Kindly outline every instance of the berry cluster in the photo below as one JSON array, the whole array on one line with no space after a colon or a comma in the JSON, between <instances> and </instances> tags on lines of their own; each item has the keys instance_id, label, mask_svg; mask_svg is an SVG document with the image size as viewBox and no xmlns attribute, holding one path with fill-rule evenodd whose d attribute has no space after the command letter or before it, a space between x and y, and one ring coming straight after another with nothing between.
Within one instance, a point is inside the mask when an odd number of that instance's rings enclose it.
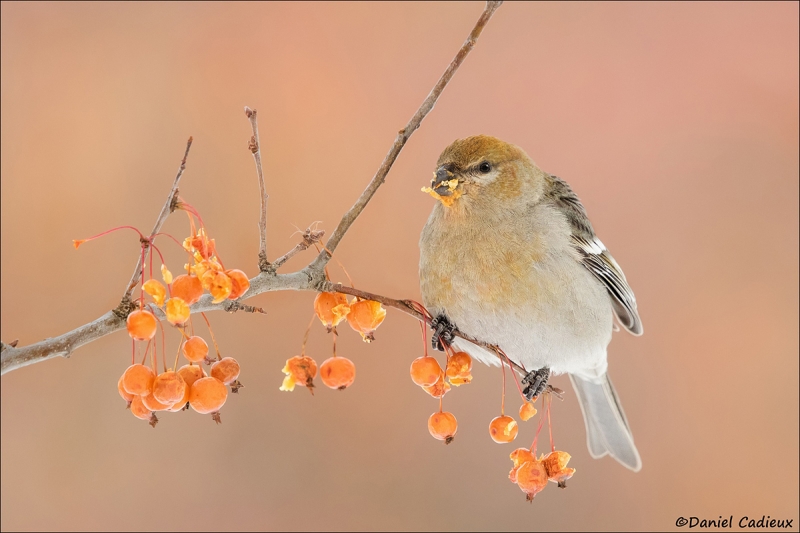
<instances>
[{"instance_id":1,"label":"berry cluster","mask_svg":"<svg viewBox=\"0 0 800 533\"><path fill-rule=\"evenodd\" d=\"M343 321L347 321L353 330L359 333L365 342L373 341L375 331L385 319L386 311L379 302L356 298L349 302L343 293L321 292L316 297L314 303L314 313L328 332L333 334L333 356L323 362L319 369L319 374L322 381L328 388L342 390L352 385L355 379L355 364L349 359L338 355L336 350L337 326ZM286 375L279 390L292 392L297 384L307 387L313 393L314 384L313 380L317 373L317 364L315 360L304 353L309 332L314 318L307 329L300 355L288 359L282 371Z\"/></svg>"},{"instance_id":2,"label":"berry cluster","mask_svg":"<svg viewBox=\"0 0 800 533\"><path fill-rule=\"evenodd\" d=\"M156 236L165 235L178 242L169 234L161 233L149 238L131 226L116 228L87 239L72 241L76 249L85 242L119 229L132 229L138 233L141 246L141 292L126 320L127 333L133 340L131 365L125 371L118 381L118 391L136 418L148 421L154 428L158 420L155 413L161 411L177 412L191 408L200 414L210 414L217 423L221 421L219 413L228 396L228 385L235 394L242 386L239 381L240 365L234 358L221 356L207 317L202 315L216 350L216 360L208 357L208 343L200 336L194 334L190 306L198 302L206 291L212 296L215 303L240 297L249 289L250 283L245 273L236 269L225 269L216 249L215 240L208 238L200 216L192 206L179 199L178 207L189 214L191 235L183 241L182 246L191 259L185 266L186 274L174 277L164 263L162 254L155 243ZM172 368L167 368L164 330L157 314L162 316L181 333L181 342ZM145 260L148 248L152 248L160 258L163 283L153 277L153 254L150 254L149 275L145 281ZM158 373L158 343L153 340L160 327L162 332L162 358L163 372ZM146 343L141 362L136 364L136 355L142 343ZM181 352L188 363L176 370ZM208 375L200 363L211 365ZM145 302L145 293L151 298L151 303ZM151 366L145 365L149 353ZM200 225L196 230L195 217Z\"/></svg>"}]
</instances>

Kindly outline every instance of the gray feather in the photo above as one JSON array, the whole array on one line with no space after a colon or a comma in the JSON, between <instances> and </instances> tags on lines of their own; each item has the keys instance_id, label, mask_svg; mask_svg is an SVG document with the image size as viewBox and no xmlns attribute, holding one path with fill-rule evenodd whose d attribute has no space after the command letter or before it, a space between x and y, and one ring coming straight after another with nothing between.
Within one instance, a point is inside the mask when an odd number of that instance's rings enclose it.
<instances>
[{"instance_id":1,"label":"gray feather","mask_svg":"<svg viewBox=\"0 0 800 533\"><path fill-rule=\"evenodd\" d=\"M607 454L611 456L623 465L637 473L641 468L642 464L626 419L613 386L607 374L601 377L598 382L589 381L570 373L570 378L577 395L583 414L586 426L587 436L587 445L593 458L598 458Z\"/></svg>"}]
</instances>

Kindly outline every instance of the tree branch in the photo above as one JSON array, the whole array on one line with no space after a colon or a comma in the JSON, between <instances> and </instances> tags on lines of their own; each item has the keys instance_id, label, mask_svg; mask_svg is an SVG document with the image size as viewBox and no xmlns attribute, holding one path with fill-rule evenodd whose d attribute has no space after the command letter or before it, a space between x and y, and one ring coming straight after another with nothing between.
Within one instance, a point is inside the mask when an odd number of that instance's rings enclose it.
<instances>
[{"instance_id":1,"label":"tree branch","mask_svg":"<svg viewBox=\"0 0 800 533\"><path fill-rule=\"evenodd\" d=\"M167 218L176 207L178 195L178 188L180 180L185 169L187 157L193 141L193 137L189 137L183 158L169 194L165 203L158 217L149 238L151 241L160 230ZM145 243L146 249L144 256L140 255L137 264L120 304L120 308L130 306L130 298L133 291L140 279L143 264L147 259L150 252L150 245Z\"/></svg>"},{"instance_id":2,"label":"tree branch","mask_svg":"<svg viewBox=\"0 0 800 533\"><path fill-rule=\"evenodd\" d=\"M322 250L311 266L315 269L321 269L329 260L342 238L382 184L400 152L409 138L420 125L425 116L431 111L444 89L473 47L484 28L494 13L503 1L487 1L485 8L465 42L420 107L403 129L398 132L396 139L373 178L356 202L344 216L326 244L326 249Z\"/></svg>"},{"instance_id":3,"label":"tree branch","mask_svg":"<svg viewBox=\"0 0 800 533\"><path fill-rule=\"evenodd\" d=\"M325 278L324 268L337 245L381 185L407 140L434 106L445 87L473 47L486 24L502 1L489 1L466 41L423 103L403 130L399 132L395 141L372 180L356 202L343 217L326 246L313 262L300 271L288 274L276 274L276 270L295 254L308 248L322 237L323 232L309 229L304 233L303 241L271 265L266 261L266 202L268 197L264 185L255 109L244 108L253 128L251 147L256 164L262 196L262 204L260 224L261 244L259 255L260 273L250 280L250 289L238 300L214 304L212 296L207 294L191 307L191 314L220 310L233 312L239 309L257 313L260 309L240 302L265 292L285 290L336 291L377 301L429 323L428 319L408 301L397 300L332 283ZM22 347L2 343L0 355L0 374L56 357L67 357L77 348L125 327L126 317L137 305L129 298L140 279L143 260L141 256L119 306L91 322L62 335ZM178 187L192 142L191 136L167 200L148 239L153 239L170 213L177 207ZM457 330L455 335L489 350L518 370L525 371L522 367L508 360L499 347L473 338L467 334ZM150 309L161 319L165 318L162 309L150 304ZM143 243L147 248L149 254L149 243Z\"/></svg>"},{"instance_id":4,"label":"tree branch","mask_svg":"<svg viewBox=\"0 0 800 533\"><path fill-rule=\"evenodd\" d=\"M258 266L260 271L264 272L268 270L270 265L267 259L267 206L268 196L263 175L263 171L260 151L261 145L258 131L257 116L257 110L245 106L244 110L246 115L249 119L253 132L249 145L249 148L253 155L257 172L261 197L261 207L259 225L260 241Z\"/></svg>"}]
</instances>

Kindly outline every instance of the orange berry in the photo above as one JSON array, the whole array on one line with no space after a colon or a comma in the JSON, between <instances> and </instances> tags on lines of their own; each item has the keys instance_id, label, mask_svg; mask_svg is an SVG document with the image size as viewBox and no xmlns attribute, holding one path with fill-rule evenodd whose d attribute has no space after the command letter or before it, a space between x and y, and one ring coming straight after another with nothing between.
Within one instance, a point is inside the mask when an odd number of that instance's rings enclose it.
<instances>
[{"instance_id":1,"label":"orange berry","mask_svg":"<svg viewBox=\"0 0 800 533\"><path fill-rule=\"evenodd\" d=\"M430 386L423 386L422 388L429 394L435 398L440 398L444 396L451 388L450 384L445 381L445 376L444 372L440 372L440 379Z\"/></svg>"},{"instance_id":2,"label":"orange berry","mask_svg":"<svg viewBox=\"0 0 800 533\"><path fill-rule=\"evenodd\" d=\"M324 384L330 388L342 390L350 386L354 382L355 376L355 367L352 361L346 358L335 356L323 362L320 368L320 377Z\"/></svg>"},{"instance_id":3,"label":"orange berry","mask_svg":"<svg viewBox=\"0 0 800 533\"><path fill-rule=\"evenodd\" d=\"M317 316L325 327L330 331L333 327L335 327L346 317L350 310L345 295L340 293L322 292L317 295L314 302L314 309Z\"/></svg>"},{"instance_id":4,"label":"orange berry","mask_svg":"<svg viewBox=\"0 0 800 533\"><path fill-rule=\"evenodd\" d=\"M517 471L517 483L521 490L527 493L528 500L532 500L536 494L545 488L548 480L546 471L542 462L534 460L535 461L527 461L520 465Z\"/></svg>"},{"instance_id":5,"label":"orange berry","mask_svg":"<svg viewBox=\"0 0 800 533\"><path fill-rule=\"evenodd\" d=\"M466 352L457 352L449 358L447 365L446 374L447 378L456 378L470 376L472 365L472 359Z\"/></svg>"},{"instance_id":6,"label":"orange berry","mask_svg":"<svg viewBox=\"0 0 800 533\"><path fill-rule=\"evenodd\" d=\"M205 272L201 277L201 281L205 289L209 291L214 298L213 303L218 303L228 298L232 291L233 286L231 278L224 272L223 272L212 269Z\"/></svg>"},{"instance_id":7,"label":"orange berry","mask_svg":"<svg viewBox=\"0 0 800 533\"><path fill-rule=\"evenodd\" d=\"M386 311L379 302L368 300L358 300L350 304L350 311L346 317L348 322L354 330L361 334L362 338L365 342L371 342L374 338L374 332L384 320L386 315Z\"/></svg>"},{"instance_id":8,"label":"orange berry","mask_svg":"<svg viewBox=\"0 0 800 533\"><path fill-rule=\"evenodd\" d=\"M250 287L250 283L248 277L243 271L236 269L232 269L225 272L231 280L232 288L228 298L232 300L236 299L243 295Z\"/></svg>"},{"instance_id":9,"label":"orange berry","mask_svg":"<svg viewBox=\"0 0 800 533\"><path fill-rule=\"evenodd\" d=\"M195 276L185 275L186 274L175 277L172 283L171 288L173 297L178 297L185 301L188 305L192 305L198 301L203 293L203 288L199 279Z\"/></svg>"},{"instance_id":10,"label":"orange berry","mask_svg":"<svg viewBox=\"0 0 800 533\"><path fill-rule=\"evenodd\" d=\"M157 376L154 382L152 395L160 402L170 406L179 401L184 395L187 385L183 378L175 371L166 371Z\"/></svg>"},{"instance_id":11,"label":"orange berry","mask_svg":"<svg viewBox=\"0 0 800 533\"><path fill-rule=\"evenodd\" d=\"M457 431L457 421L454 415L448 412L436 412L429 417L428 424L428 428L431 435L435 438L444 441L446 445L452 442Z\"/></svg>"},{"instance_id":12,"label":"orange berry","mask_svg":"<svg viewBox=\"0 0 800 533\"><path fill-rule=\"evenodd\" d=\"M524 448L520 448L510 453L510 458L513 462L514 465L509 474L509 478L513 483L517 483L517 472L522 464L529 461L535 461L535 457L529 449Z\"/></svg>"},{"instance_id":13,"label":"orange berry","mask_svg":"<svg viewBox=\"0 0 800 533\"><path fill-rule=\"evenodd\" d=\"M526 421L536 415L537 411L533 403L534 402L529 402L525 401L520 408L519 413L520 416L523 421Z\"/></svg>"},{"instance_id":14,"label":"orange berry","mask_svg":"<svg viewBox=\"0 0 800 533\"><path fill-rule=\"evenodd\" d=\"M184 300L178 297L172 297L166 302L165 313L168 321L174 325L182 325L187 321L190 315L190 308Z\"/></svg>"},{"instance_id":15,"label":"orange berry","mask_svg":"<svg viewBox=\"0 0 800 533\"><path fill-rule=\"evenodd\" d=\"M190 406L197 412L201 414L206 414L216 412L223 406L227 398L228 391L224 384L219 380L213 377L206 377L195 381L191 387L189 399Z\"/></svg>"},{"instance_id":16,"label":"orange berry","mask_svg":"<svg viewBox=\"0 0 800 533\"><path fill-rule=\"evenodd\" d=\"M134 364L127 368L122 377L122 384L125 391L136 396L144 396L149 395L152 391L155 375L154 371L148 367L140 364Z\"/></svg>"},{"instance_id":17,"label":"orange berry","mask_svg":"<svg viewBox=\"0 0 800 533\"><path fill-rule=\"evenodd\" d=\"M549 480L558 484L559 487L566 488L565 482L577 471L573 468L565 467L571 458L569 453L561 451L554 451L544 456L542 460L544 466Z\"/></svg>"},{"instance_id":18,"label":"orange berry","mask_svg":"<svg viewBox=\"0 0 800 533\"><path fill-rule=\"evenodd\" d=\"M163 305L166 295L166 288L158 281L154 279L150 279L143 284L143 290L152 297L154 301L159 307Z\"/></svg>"},{"instance_id":19,"label":"orange berry","mask_svg":"<svg viewBox=\"0 0 800 533\"><path fill-rule=\"evenodd\" d=\"M240 365L234 358L226 357L214 363L211 368L210 375L227 385L233 382L239 377L240 371Z\"/></svg>"},{"instance_id":20,"label":"orange berry","mask_svg":"<svg viewBox=\"0 0 800 533\"><path fill-rule=\"evenodd\" d=\"M158 418L156 417L155 413L145 406L143 397L136 396L132 402L130 410L136 417L143 420L147 420L152 427L155 427L158 422Z\"/></svg>"},{"instance_id":21,"label":"orange berry","mask_svg":"<svg viewBox=\"0 0 800 533\"><path fill-rule=\"evenodd\" d=\"M142 401L145 407L149 410L153 412L161 411L169 409L174 403L164 403L155 398L153 394L150 395L142 397Z\"/></svg>"},{"instance_id":22,"label":"orange berry","mask_svg":"<svg viewBox=\"0 0 800 533\"><path fill-rule=\"evenodd\" d=\"M304 355L295 356L287 360L285 366L282 371L286 376L279 390L286 391L292 391L297 383L312 389L314 388L313 380L317 372L317 364L312 358Z\"/></svg>"},{"instance_id":23,"label":"orange berry","mask_svg":"<svg viewBox=\"0 0 800 533\"><path fill-rule=\"evenodd\" d=\"M182 349L184 355L187 360L191 362L200 362L204 360L208 354L208 346L204 339L198 336L193 336L184 342Z\"/></svg>"},{"instance_id":24,"label":"orange berry","mask_svg":"<svg viewBox=\"0 0 800 533\"><path fill-rule=\"evenodd\" d=\"M155 316L150 312L146 310L135 310L128 315L127 320L127 330L130 337L136 340L151 340L155 335L157 327L157 321Z\"/></svg>"},{"instance_id":25,"label":"orange berry","mask_svg":"<svg viewBox=\"0 0 800 533\"><path fill-rule=\"evenodd\" d=\"M434 385L441 378L442 370L438 362L435 358L428 356L423 356L414 360L411 365L410 372L412 381L417 385L425 387Z\"/></svg>"},{"instance_id":26,"label":"orange berry","mask_svg":"<svg viewBox=\"0 0 800 533\"><path fill-rule=\"evenodd\" d=\"M490 424L489 431L491 438L497 443L507 443L512 441L516 438L518 431L518 424L511 416L500 416L493 419Z\"/></svg>"},{"instance_id":27,"label":"orange berry","mask_svg":"<svg viewBox=\"0 0 800 533\"><path fill-rule=\"evenodd\" d=\"M118 391L120 395L127 403L129 408L135 395L132 394L126 391L123 386L123 379L124 375L119 378L118 383Z\"/></svg>"},{"instance_id":28,"label":"orange berry","mask_svg":"<svg viewBox=\"0 0 800 533\"><path fill-rule=\"evenodd\" d=\"M199 379L206 377L206 374L202 367L198 365L183 365L177 372L183 379L187 386L187 388L191 387L193 383Z\"/></svg>"},{"instance_id":29,"label":"orange berry","mask_svg":"<svg viewBox=\"0 0 800 533\"><path fill-rule=\"evenodd\" d=\"M184 410L188 402L190 393L191 391L191 387L187 385L184 390L184 394L182 398L178 401L174 403L174 404L170 407L165 410L172 412L176 412Z\"/></svg>"}]
</instances>

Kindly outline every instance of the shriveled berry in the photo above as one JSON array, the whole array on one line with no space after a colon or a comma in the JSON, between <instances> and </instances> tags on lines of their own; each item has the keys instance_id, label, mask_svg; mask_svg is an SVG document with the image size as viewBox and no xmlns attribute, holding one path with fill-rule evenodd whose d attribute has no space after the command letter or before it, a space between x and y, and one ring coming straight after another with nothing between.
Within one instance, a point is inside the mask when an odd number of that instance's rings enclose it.
<instances>
[{"instance_id":1,"label":"shriveled berry","mask_svg":"<svg viewBox=\"0 0 800 533\"><path fill-rule=\"evenodd\" d=\"M549 480L558 484L559 487L566 488L565 482L577 471L573 468L567 468L567 464L571 458L569 453L561 451L554 451L544 456L542 460L544 466Z\"/></svg>"},{"instance_id":2,"label":"shriveled berry","mask_svg":"<svg viewBox=\"0 0 800 533\"><path fill-rule=\"evenodd\" d=\"M130 337L136 340L151 340L155 335L157 327L157 319L152 313L146 310L135 310L128 315L126 325Z\"/></svg>"},{"instance_id":3,"label":"shriveled berry","mask_svg":"<svg viewBox=\"0 0 800 533\"><path fill-rule=\"evenodd\" d=\"M518 431L518 424L511 416L498 416L491 421L489 431L491 438L497 443L507 443L512 441L516 438Z\"/></svg>"},{"instance_id":4,"label":"shriveled berry","mask_svg":"<svg viewBox=\"0 0 800 533\"><path fill-rule=\"evenodd\" d=\"M429 417L428 424L428 428L431 435L435 438L444 441L447 445L453 440L457 430L457 421L454 415L449 412L436 412Z\"/></svg>"},{"instance_id":5,"label":"shriveled berry","mask_svg":"<svg viewBox=\"0 0 800 533\"><path fill-rule=\"evenodd\" d=\"M161 267L162 278L167 285L171 284L173 281L173 276L172 274L166 266L166 265L162 264Z\"/></svg>"},{"instance_id":6,"label":"shriveled berry","mask_svg":"<svg viewBox=\"0 0 800 533\"><path fill-rule=\"evenodd\" d=\"M125 400L129 407L135 395L132 394L126 391L123 386L123 379L124 375L119 378L118 383L118 391L121 397Z\"/></svg>"},{"instance_id":7,"label":"shriveled berry","mask_svg":"<svg viewBox=\"0 0 800 533\"><path fill-rule=\"evenodd\" d=\"M122 377L122 382L124 390L131 394L139 396L144 396L149 395L152 391L153 384L156 376L154 371L150 368L140 364L134 364L127 368Z\"/></svg>"},{"instance_id":8,"label":"shriveled berry","mask_svg":"<svg viewBox=\"0 0 800 533\"><path fill-rule=\"evenodd\" d=\"M190 309L187 303L181 298L173 296L166 303L165 314L169 322L174 325L182 325L189 319L190 313Z\"/></svg>"},{"instance_id":9,"label":"shriveled berry","mask_svg":"<svg viewBox=\"0 0 800 533\"><path fill-rule=\"evenodd\" d=\"M166 371L157 376L154 382L152 395L160 402L170 406L181 399L184 395L187 385L183 378L176 371Z\"/></svg>"},{"instance_id":10,"label":"shriveled berry","mask_svg":"<svg viewBox=\"0 0 800 533\"><path fill-rule=\"evenodd\" d=\"M227 298L233 300L240 297L249 289L250 285L249 279L243 271L236 269L232 269L225 272L230 279L232 284L232 288L230 293Z\"/></svg>"},{"instance_id":11,"label":"shriveled berry","mask_svg":"<svg viewBox=\"0 0 800 533\"><path fill-rule=\"evenodd\" d=\"M203 293L203 287L198 277L184 274L176 277L174 279L171 286L172 296L182 298L188 305L192 305L200 299Z\"/></svg>"},{"instance_id":12,"label":"shriveled berry","mask_svg":"<svg viewBox=\"0 0 800 533\"><path fill-rule=\"evenodd\" d=\"M411 365L410 372L412 381L417 385L425 387L434 385L441 378L442 370L438 362L435 358L428 356L423 356L414 360Z\"/></svg>"},{"instance_id":13,"label":"shriveled berry","mask_svg":"<svg viewBox=\"0 0 800 533\"><path fill-rule=\"evenodd\" d=\"M330 388L342 390L350 386L354 382L355 376L355 367L352 361L346 358L335 356L324 361L320 368L320 377L324 384Z\"/></svg>"},{"instance_id":14,"label":"shriveled berry","mask_svg":"<svg viewBox=\"0 0 800 533\"><path fill-rule=\"evenodd\" d=\"M207 271L202 275L201 280L204 288L209 291L214 298L213 303L218 303L228 298L232 291L233 286L231 278L224 272L211 269Z\"/></svg>"},{"instance_id":15,"label":"shriveled berry","mask_svg":"<svg viewBox=\"0 0 800 533\"><path fill-rule=\"evenodd\" d=\"M184 355L187 360L191 362L203 362L208 354L209 349L207 344L203 338L198 336L192 336L183 343L182 350Z\"/></svg>"},{"instance_id":16,"label":"shriveled berry","mask_svg":"<svg viewBox=\"0 0 800 533\"><path fill-rule=\"evenodd\" d=\"M193 383L199 379L206 377L206 373L200 365L183 365L177 372L183 379L187 386L187 388L191 387Z\"/></svg>"},{"instance_id":17,"label":"shriveled berry","mask_svg":"<svg viewBox=\"0 0 800 533\"><path fill-rule=\"evenodd\" d=\"M527 402L527 401L521 405L519 412L520 417L524 422L536 415L537 411L533 403L534 402Z\"/></svg>"},{"instance_id":18,"label":"shriveled berry","mask_svg":"<svg viewBox=\"0 0 800 533\"><path fill-rule=\"evenodd\" d=\"M213 377L208 377L197 380L192 384L189 399L190 406L197 412L201 414L206 414L216 412L223 406L227 398L228 391L224 384L219 380Z\"/></svg>"},{"instance_id":19,"label":"shriveled berry","mask_svg":"<svg viewBox=\"0 0 800 533\"><path fill-rule=\"evenodd\" d=\"M151 394L146 396L142 397L142 401L145 407L151 411L155 412L159 411L163 411L169 409L174 403L164 403L155 398L153 394Z\"/></svg>"},{"instance_id":20,"label":"shriveled berry","mask_svg":"<svg viewBox=\"0 0 800 533\"><path fill-rule=\"evenodd\" d=\"M451 390L450 384L445 380L445 376L444 372L440 372L440 379L430 386L423 386L422 388L429 394L435 398L442 398L445 394Z\"/></svg>"},{"instance_id":21,"label":"shriveled berry","mask_svg":"<svg viewBox=\"0 0 800 533\"><path fill-rule=\"evenodd\" d=\"M350 304L350 311L346 317L348 322L354 330L361 334L362 338L365 342L371 342L374 338L374 332L384 320L386 315L386 311L379 302L368 300L358 300Z\"/></svg>"},{"instance_id":22,"label":"shriveled berry","mask_svg":"<svg viewBox=\"0 0 800 533\"><path fill-rule=\"evenodd\" d=\"M512 460L514 465L509 474L509 478L512 483L517 483L517 472L522 464L529 461L535 461L535 457L529 449L525 448L520 448L510 453L510 459Z\"/></svg>"},{"instance_id":23,"label":"shriveled berry","mask_svg":"<svg viewBox=\"0 0 800 533\"><path fill-rule=\"evenodd\" d=\"M166 295L166 288L158 280L150 279L144 283L142 287L144 291L152 297L154 301L159 307L163 305Z\"/></svg>"},{"instance_id":24,"label":"shriveled berry","mask_svg":"<svg viewBox=\"0 0 800 533\"><path fill-rule=\"evenodd\" d=\"M329 331L336 326L346 317L350 310L345 295L340 293L322 292L316 296L314 303L314 309L317 316L323 324Z\"/></svg>"},{"instance_id":25,"label":"shriveled berry","mask_svg":"<svg viewBox=\"0 0 800 533\"><path fill-rule=\"evenodd\" d=\"M214 363L211 368L210 375L227 385L233 382L239 377L240 371L240 365L234 358L226 357Z\"/></svg>"},{"instance_id":26,"label":"shriveled berry","mask_svg":"<svg viewBox=\"0 0 800 533\"><path fill-rule=\"evenodd\" d=\"M308 356L300 355L288 359L282 371L286 376L280 388L283 391L290 391L294 390L295 385L299 384L308 388L313 391L313 379L316 375L317 371L317 365L314 359Z\"/></svg>"},{"instance_id":27,"label":"shriveled berry","mask_svg":"<svg viewBox=\"0 0 800 533\"><path fill-rule=\"evenodd\" d=\"M535 461L527 461L520 465L517 471L517 483L521 490L526 492L528 500L532 500L536 494L545 488L548 480L546 471L542 462L534 460Z\"/></svg>"},{"instance_id":28,"label":"shriveled berry","mask_svg":"<svg viewBox=\"0 0 800 533\"><path fill-rule=\"evenodd\" d=\"M446 375L449 378L457 378L469 376L471 372L472 364L472 358L465 352L457 352L450 357L447 364Z\"/></svg>"}]
</instances>

